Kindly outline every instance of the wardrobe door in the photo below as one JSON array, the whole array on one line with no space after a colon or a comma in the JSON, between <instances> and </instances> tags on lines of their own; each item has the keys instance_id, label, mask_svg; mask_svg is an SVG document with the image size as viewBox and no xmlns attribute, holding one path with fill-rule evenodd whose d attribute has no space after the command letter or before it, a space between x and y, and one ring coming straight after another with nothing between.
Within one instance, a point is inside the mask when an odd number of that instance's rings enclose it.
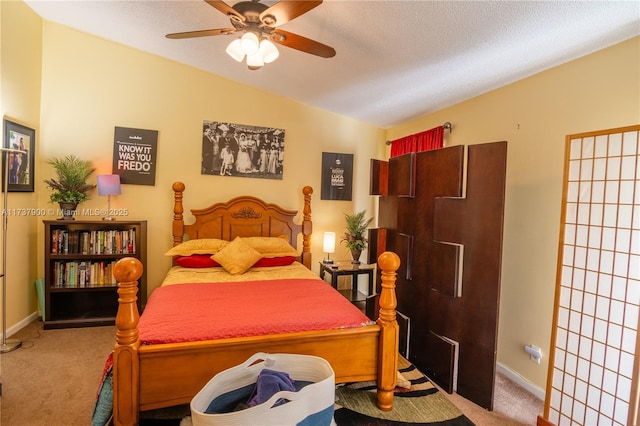
<instances>
[{"instance_id":1,"label":"wardrobe door","mask_svg":"<svg viewBox=\"0 0 640 426\"><path fill-rule=\"evenodd\" d=\"M409 329L408 359L447 391L457 393L488 409L493 407L494 381L496 360L498 300L499 296L507 145L506 141L468 146L455 146L392 158L389 162L388 196L379 196L379 228L384 228L385 242L380 243L380 229L373 233L376 248L384 247L397 253L401 258L396 287L399 312L408 317Z\"/></svg>"}]
</instances>

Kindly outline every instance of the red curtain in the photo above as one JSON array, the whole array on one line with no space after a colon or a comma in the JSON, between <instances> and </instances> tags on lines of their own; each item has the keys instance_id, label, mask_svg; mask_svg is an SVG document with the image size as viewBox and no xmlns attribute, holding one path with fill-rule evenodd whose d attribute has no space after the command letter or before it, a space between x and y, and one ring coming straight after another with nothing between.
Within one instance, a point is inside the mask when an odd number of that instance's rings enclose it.
<instances>
[{"instance_id":1,"label":"red curtain","mask_svg":"<svg viewBox=\"0 0 640 426\"><path fill-rule=\"evenodd\" d=\"M435 149L442 148L444 141L443 137L444 133L444 126L440 126L424 132L418 133L395 140L391 142L391 151L390 156L391 158L412 152L420 152Z\"/></svg>"}]
</instances>

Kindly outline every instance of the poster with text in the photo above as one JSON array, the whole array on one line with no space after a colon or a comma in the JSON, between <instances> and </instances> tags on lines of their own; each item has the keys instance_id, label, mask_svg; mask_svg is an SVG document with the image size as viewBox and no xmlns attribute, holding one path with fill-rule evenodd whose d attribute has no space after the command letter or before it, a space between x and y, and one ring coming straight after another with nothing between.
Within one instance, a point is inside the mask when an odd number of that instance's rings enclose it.
<instances>
[{"instance_id":1,"label":"poster with text","mask_svg":"<svg viewBox=\"0 0 640 426\"><path fill-rule=\"evenodd\" d=\"M121 127L115 127L113 161L113 168L112 173L120 175L121 184L155 185L155 175L157 155L157 145L158 131L154 130L137 129Z\"/></svg>"},{"instance_id":2,"label":"poster with text","mask_svg":"<svg viewBox=\"0 0 640 426\"><path fill-rule=\"evenodd\" d=\"M323 152L322 161L322 178L321 199L326 200L352 200L352 195L353 158L353 154L347 154Z\"/></svg>"}]
</instances>

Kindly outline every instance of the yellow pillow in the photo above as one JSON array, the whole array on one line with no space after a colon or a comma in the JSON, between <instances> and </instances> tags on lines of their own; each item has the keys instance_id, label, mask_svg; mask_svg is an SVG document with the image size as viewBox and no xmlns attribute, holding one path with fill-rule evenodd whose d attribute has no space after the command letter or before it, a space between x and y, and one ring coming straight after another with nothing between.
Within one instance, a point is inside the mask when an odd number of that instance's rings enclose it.
<instances>
[{"instance_id":1,"label":"yellow pillow","mask_svg":"<svg viewBox=\"0 0 640 426\"><path fill-rule=\"evenodd\" d=\"M228 241L217 239L192 239L173 247L164 254L167 256L189 256L193 254L214 254L230 243Z\"/></svg>"},{"instance_id":2,"label":"yellow pillow","mask_svg":"<svg viewBox=\"0 0 640 426\"><path fill-rule=\"evenodd\" d=\"M243 239L246 243L257 251L265 258L288 256L297 256L299 255L296 250L289 243L286 237L244 237Z\"/></svg>"},{"instance_id":3,"label":"yellow pillow","mask_svg":"<svg viewBox=\"0 0 640 426\"><path fill-rule=\"evenodd\" d=\"M211 258L217 262L226 270L232 274L242 274L263 257L262 255L239 237L237 237L222 249L213 255Z\"/></svg>"}]
</instances>

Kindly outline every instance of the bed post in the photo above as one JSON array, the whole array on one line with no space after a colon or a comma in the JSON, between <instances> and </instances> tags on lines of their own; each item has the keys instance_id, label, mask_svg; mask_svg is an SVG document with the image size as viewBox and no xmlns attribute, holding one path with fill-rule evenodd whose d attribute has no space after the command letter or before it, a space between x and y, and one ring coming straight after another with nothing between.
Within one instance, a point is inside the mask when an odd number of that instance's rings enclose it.
<instances>
[{"instance_id":1,"label":"bed post","mask_svg":"<svg viewBox=\"0 0 640 426\"><path fill-rule=\"evenodd\" d=\"M137 280L141 277L143 270L142 264L137 258L127 257L118 261L114 268L114 275L118 283L118 309L115 322L116 328L116 343L113 354L113 421L116 426L129 426L138 424L139 416L139 366L138 349L140 345L137 326L139 321L139 314L137 306Z\"/></svg>"},{"instance_id":2,"label":"bed post","mask_svg":"<svg viewBox=\"0 0 640 426\"><path fill-rule=\"evenodd\" d=\"M303 251L301 257L301 263L309 269L312 269L311 262L312 262L310 249L311 243L312 226L311 215L311 195L313 194L313 190L311 186L306 186L303 189L304 201L302 229L303 237Z\"/></svg>"},{"instance_id":3,"label":"bed post","mask_svg":"<svg viewBox=\"0 0 640 426\"><path fill-rule=\"evenodd\" d=\"M379 359L377 379L377 407L384 411L392 410L394 392L397 382L398 356L399 328L396 318L396 311L397 301L395 292L397 271L400 265L400 259L398 255L389 251L385 251L378 258L378 264L381 270L381 293L379 299L380 308L377 323L381 328L379 340Z\"/></svg>"},{"instance_id":4,"label":"bed post","mask_svg":"<svg viewBox=\"0 0 640 426\"><path fill-rule=\"evenodd\" d=\"M173 210L174 214L172 227L173 239L173 247L183 242L184 230L184 221L183 214L184 210L182 202L183 198L183 193L185 189L184 183L180 182L175 182L172 186L174 193L174 208Z\"/></svg>"}]
</instances>

